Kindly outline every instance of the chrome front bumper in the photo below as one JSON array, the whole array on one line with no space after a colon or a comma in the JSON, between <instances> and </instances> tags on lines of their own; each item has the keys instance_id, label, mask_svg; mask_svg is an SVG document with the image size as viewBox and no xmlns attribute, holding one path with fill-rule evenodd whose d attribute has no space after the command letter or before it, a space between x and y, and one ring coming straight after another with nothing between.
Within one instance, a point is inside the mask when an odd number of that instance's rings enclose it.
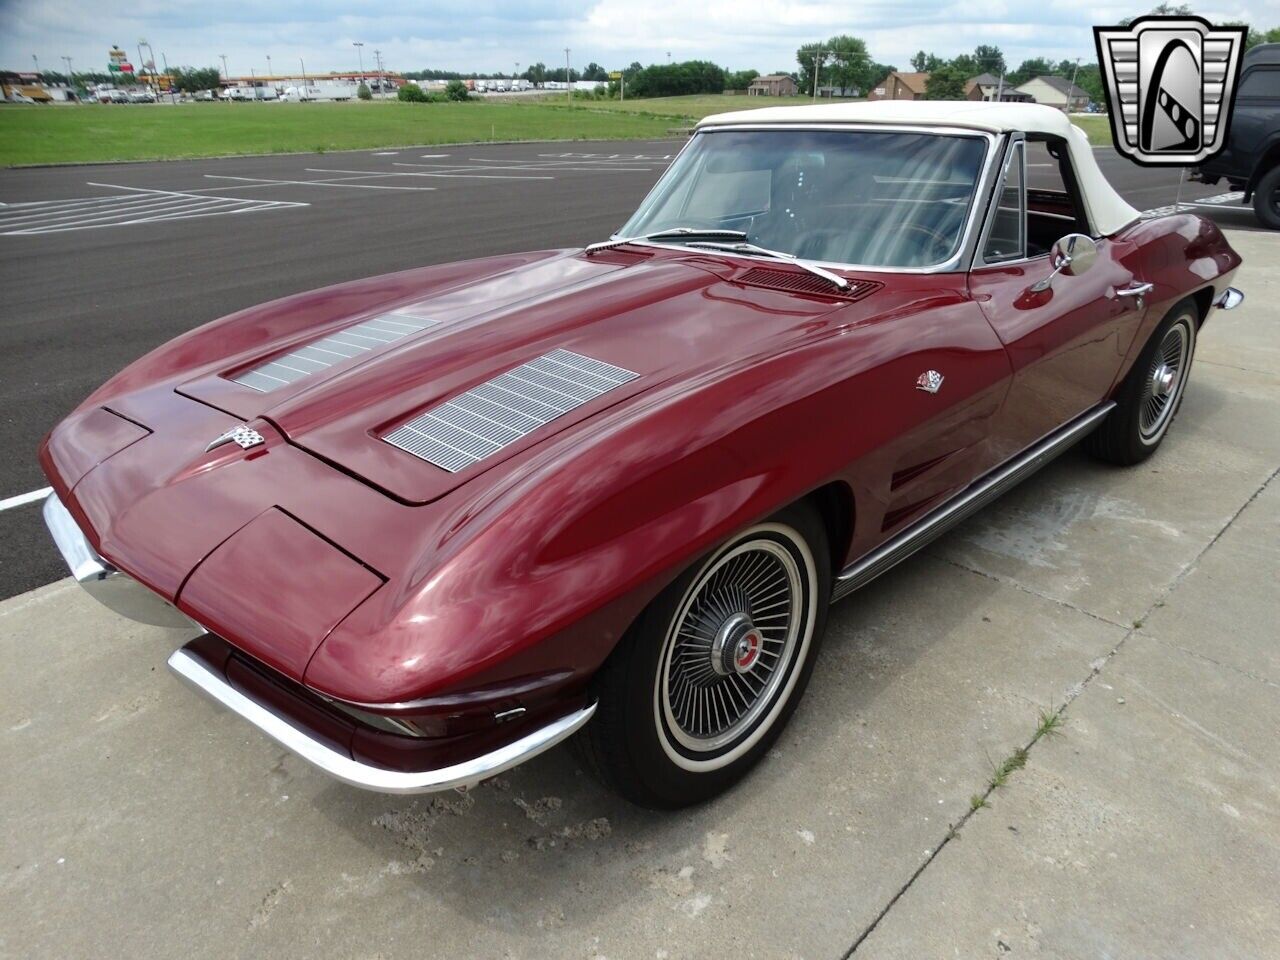
<instances>
[{"instance_id":1,"label":"chrome front bumper","mask_svg":"<svg viewBox=\"0 0 1280 960\"><path fill-rule=\"evenodd\" d=\"M169 667L187 683L248 721L279 744L334 778L351 785L377 792L397 794L415 794L470 787L536 756L569 737L590 719L597 706L593 703L532 732L511 743L476 758L448 766L423 771L397 771L367 764L329 746L242 693L202 660L184 648L176 651L168 660Z\"/></svg>"},{"instance_id":2,"label":"chrome front bumper","mask_svg":"<svg viewBox=\"0 0 1280 960\"><path fill-rule=\"evenodd\" d=\"M156 626L184 629L203 629L166 600L122 572L97 553L55 492L47 498L43 507L43 515L47 528L74 577L87 592L104 605L128 619Z\"/></svg>"}]
</instances>

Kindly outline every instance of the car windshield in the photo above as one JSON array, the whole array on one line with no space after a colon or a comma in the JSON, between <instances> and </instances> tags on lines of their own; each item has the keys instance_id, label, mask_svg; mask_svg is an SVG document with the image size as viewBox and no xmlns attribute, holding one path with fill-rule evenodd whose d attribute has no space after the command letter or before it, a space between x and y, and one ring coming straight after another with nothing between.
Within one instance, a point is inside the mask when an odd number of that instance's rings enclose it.
<instances>
[{"instance_id":1,"label":"car windshield","mask_svg":"<svg viewBox=\"0 0 1280 960\"><path fill-rule=\"evenodd\" d=\"M699 133L617 235L634 237L682 227L741 230L752 243L813 261L882 267L923 268L947 262L959 248L985 154L986 139L976 136L864 130L850 131L776 129L749 131L712 131Z\"/></svg>"}]
</instances>

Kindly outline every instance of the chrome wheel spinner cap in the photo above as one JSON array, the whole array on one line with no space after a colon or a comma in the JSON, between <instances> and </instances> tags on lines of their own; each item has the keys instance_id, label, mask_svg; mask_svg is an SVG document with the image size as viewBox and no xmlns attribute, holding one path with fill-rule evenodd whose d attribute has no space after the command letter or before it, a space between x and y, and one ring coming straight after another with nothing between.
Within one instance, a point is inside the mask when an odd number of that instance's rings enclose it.
<instances>
[{"instance_id":1,"label":"chrome wheel spinner cap","mask_svg":"<svg viewBox=\"0 0 1280 960\"><path fill-rule=\"evenodd\" d=\"M710 665L717 675L724 676L746 674L758 663L763 644L763 637L746 613L736 613L727 619L717 631L710 650Z\"/></svg>"}]
</instances>

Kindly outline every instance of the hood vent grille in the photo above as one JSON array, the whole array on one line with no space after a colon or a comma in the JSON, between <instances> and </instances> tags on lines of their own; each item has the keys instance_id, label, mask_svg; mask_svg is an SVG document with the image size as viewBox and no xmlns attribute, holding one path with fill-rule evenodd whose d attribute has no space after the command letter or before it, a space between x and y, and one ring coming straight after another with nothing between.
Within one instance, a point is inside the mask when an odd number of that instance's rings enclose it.
<instances>
[{"instance_id":1,"label":"hood vent grille","mask_svg":"<svg viewBox=\"0 0 1280 960\"><path fill-rule=\"evenodd\" d=\"M386 442L454 474L496 453L553 420L637 378L637 373L560 348L508 371L408 421L383 437Z\"/></svg>"},{"instance_id":2,"label":"hood vent grille","mask_svg":"<svg viewBox=\"0 0 1280 960\"><path fill-rule=\"evenodd\" d=\"M753 267L737 279L738 283L796 293L850 300L859 299L879 285L866 282L851 282L848 289L840 290L824 278L805 272L788 271L759 267Z\"/></svg>"},{"instance_id":3,"label":"hood vent grille","mask_svg":"<svg viewBox=\"0 0 1280 960\"><path fill-rule=\"evenodd\" d=\"M392 312L365 321L334 333L236 375L232 381L260 392L269 392L291 384L344 361L389 344L434 325L436 321L402 312Z\"/></svg>"}]
</instances>

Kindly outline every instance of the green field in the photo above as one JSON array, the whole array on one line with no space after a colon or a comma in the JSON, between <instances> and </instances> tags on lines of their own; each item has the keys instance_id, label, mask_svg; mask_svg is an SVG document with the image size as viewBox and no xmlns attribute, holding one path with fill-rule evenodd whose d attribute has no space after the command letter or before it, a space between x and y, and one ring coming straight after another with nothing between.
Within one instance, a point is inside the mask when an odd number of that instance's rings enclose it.
<instances>
[{"instance_id":1,"label":"green field","mask_svg":"<svg viewBox=\"0 0 1280 960\"><path fill-rule=\"evenodd\" d=\"M0 106L0 166L47 163L203 157L236 154L262 154L390 147L468 141L507 140L639 139L663 136L674 125L672 120L638 113L535 103L212 103L165 105Z\"/></svg>"},{"instance_id":2,"label":"green field","mask_svg":"<svg viewBox=\"0 0 1280 960\"><path fill-rule=\"evenodd\" d=\"M555 101L442 103L221 103L169 105L0 106L0 166L52 163L181 158L341 150L497 140L643 139L661 137L716 112L811 103L807 97L773 98L720 95L695 96L614 101L580 101L572 108ZM1110 131L1106 117L1074 118L1096 144L1110 144Z\"/></svg>"}]
</instances>

